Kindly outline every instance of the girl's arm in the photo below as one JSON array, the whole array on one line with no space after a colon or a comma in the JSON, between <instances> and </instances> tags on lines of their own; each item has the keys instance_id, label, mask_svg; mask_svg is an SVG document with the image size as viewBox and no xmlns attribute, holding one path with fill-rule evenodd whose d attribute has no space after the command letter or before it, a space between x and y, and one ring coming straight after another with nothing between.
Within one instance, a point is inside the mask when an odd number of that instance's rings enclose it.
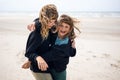
<instances>
[{"instance_id":1,"label":"girl's arm","mask_svg":"<svg viewBox=\"0 0 120 80\"><path fill-rule=\"evenodd\" d=\"M75 40L71 40L73 41L70 41L71 46L70 49L70 56L73 57L76 55L76 49L75 44Z\"/></svg>"},{"instance_id":2,"label":"girl's arm","mask_svg":"<svg viewBox=\"0 0 120 80\"><path fill-rule=\"evenodd\" d=\"M30 31L34 31L36 28L37 27L39 26L35 26L35 23L39 21L39 18L36 18L32 23L27 26L27 29Z\"/></svg>"},{"instance_id":3,"label":"girl's arm","mask_svg":"<svg viewBox=\"0 0 120 80\"><path fill-rule=\"evenodd\" d=\"M40 44L41 41L43 41L39 38L38 37L39 34L37 32L33 31L34 32L31 32L28 38L26 47L26 51L25 56L31 61L35 62L37 60L35 60L38 55L37 54L37 49ZM39 42L39 43L38 44L38 42Z\"/></svg>"},{"instance_id":4,"label":"girl's arm","mask_svg":"<svg viewBox=\"0 0 120 80\"><path fill-rule=\"evenodd\" d=\"M40 44L41 46L41 41L43 40L39 37L39 33L34 31L30 34L30 35L27 42L26 51L25 55L29 60L38 64L38 68L42 70L43 71L47 70L48 66L44 59L38 55L37 54L37 50L39 46Z\"/></svg>"}]
</instances>

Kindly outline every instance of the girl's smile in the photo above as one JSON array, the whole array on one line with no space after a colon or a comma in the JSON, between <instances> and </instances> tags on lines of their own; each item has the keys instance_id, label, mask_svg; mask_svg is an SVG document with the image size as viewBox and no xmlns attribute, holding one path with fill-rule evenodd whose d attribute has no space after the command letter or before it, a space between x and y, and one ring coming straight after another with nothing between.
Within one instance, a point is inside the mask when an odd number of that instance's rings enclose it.
<instances>
[{"instance_id":1,"label":"girl's smile","mask_svg":"<svg viewBox=\"0 0 120 80\"><path fill-rule=\"evenodd\" d=\"M66 24L67 23L62 23L62 24L58 26L58 36L61 38L63 38L69 33L70 29L70 25Z\"/></svg>"}]
</instances>

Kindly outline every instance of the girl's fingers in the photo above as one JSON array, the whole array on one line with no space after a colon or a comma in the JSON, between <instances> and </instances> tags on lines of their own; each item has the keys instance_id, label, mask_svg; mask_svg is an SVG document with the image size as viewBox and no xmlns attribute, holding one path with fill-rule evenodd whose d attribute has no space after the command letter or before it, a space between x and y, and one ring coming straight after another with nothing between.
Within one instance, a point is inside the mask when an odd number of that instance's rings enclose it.
<instances>
[{"instance_id":1,"label":"girl's fingers","mask_svg":"<svg viewBox=\"0 0 120 80\"><path fill-rule=\"evenodd\" d=\"M39 65L38 66L41 71L46 71L48 67L47 63L39 63Z\"/></svg>"}]
</instances>

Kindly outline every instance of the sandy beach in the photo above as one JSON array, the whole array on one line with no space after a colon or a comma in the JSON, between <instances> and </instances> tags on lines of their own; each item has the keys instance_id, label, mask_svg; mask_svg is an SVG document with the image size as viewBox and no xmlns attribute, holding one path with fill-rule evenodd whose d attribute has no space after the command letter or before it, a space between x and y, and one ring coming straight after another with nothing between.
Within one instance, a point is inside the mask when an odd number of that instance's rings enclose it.
<instances>
[{"instance_id":1,"label":"sandy beach","mask_svg":"<svg viewBox=\"0 0 120 80\"><path fill-rule=\"evenodd\" d=\"M81 34L77 36L78 37L74 40L76 41L77 54L74 58L70 58L70 63L68 64L67 73L67 80L119 80L120 78L120 30L120 17L79 17L80 21L80 25L78 25L81 31ZM25 70L20 67L25 60L23 53L24 54L25 47L27 39L28 36L30 32L28 31L26 26L34 20L32 19L36 18L36 16L28 15L0 15L0 72L1 70L0 76L0 80L35 80L31 73L29 69Z\"/></svg>"}]
</instances>

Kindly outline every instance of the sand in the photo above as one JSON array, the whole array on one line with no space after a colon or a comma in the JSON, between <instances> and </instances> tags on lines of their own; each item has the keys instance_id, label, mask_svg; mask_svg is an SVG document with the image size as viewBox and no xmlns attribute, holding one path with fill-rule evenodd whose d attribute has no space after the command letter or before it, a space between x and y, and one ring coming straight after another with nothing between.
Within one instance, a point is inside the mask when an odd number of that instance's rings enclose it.
<instances>
[{"instance_id":1,"label":"sand","mask_svg":"<svg viewBox=\"0 0 120 80\"><path fill-rule=\"evenodd\" d=\"M76 36L78 37L74 40L76 41L77 54L74 58L70 58L70 63L68 64L67 73L67 80L119 80L120 78L120 47L119 49L120 43L120 17L79 17L81 23L80 23L79 27L81 30L81 34ZM0 72L1 70L0 76L0 80L34 80L34 78L31 73L29 69L25 70L21 68L22 63L24 62L26 58L24 58L24 52L27 39L28 36L30 32L28 31L26 26L30 23L31 23L35 16L27 15L0 15L0 63Z\"/></svg>"}]
</instances>

